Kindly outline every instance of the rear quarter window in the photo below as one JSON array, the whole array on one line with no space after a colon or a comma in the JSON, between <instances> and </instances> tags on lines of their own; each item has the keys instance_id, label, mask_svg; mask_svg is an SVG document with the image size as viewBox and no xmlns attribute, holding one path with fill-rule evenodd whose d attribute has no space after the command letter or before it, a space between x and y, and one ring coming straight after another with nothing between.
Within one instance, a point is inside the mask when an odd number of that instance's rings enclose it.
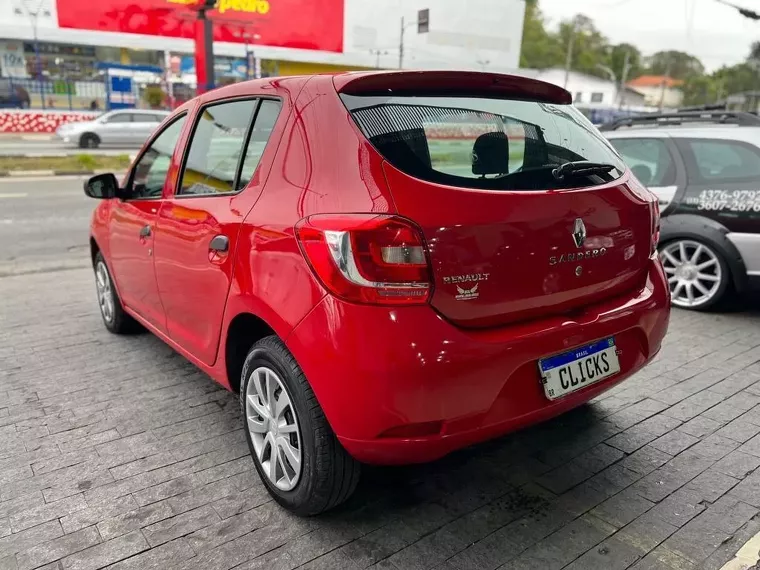
<instances>
[{"instance_id":1,"label":"rear quarter window","mask_svg":"<svg viewBox=\"0 0 760 570\"><path fill-rule=\"evenodd\" d=\"M609 182L621 176L626 168L616 152L583 115L572 106L496 98L473 97L387 96L342 95L341 97L360 129L387 161L406 173L423 180L465 188L504 190L532 190L589 186ZM564 162L588 161L613 165L609 172L568 178L560 181L553 177L552 170Z\"/></svg>"}]
</instances>

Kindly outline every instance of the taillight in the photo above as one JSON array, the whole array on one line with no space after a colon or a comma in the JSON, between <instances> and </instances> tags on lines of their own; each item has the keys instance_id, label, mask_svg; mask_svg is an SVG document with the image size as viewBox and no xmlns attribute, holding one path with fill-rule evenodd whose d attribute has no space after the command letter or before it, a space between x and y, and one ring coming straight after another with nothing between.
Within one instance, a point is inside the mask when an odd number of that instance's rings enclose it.
<instances>
[{"instance_id":1,"label":"taillight","mask_svg":"<svg viewBox=\"0 0 760 570\"><path fill-rule=\"evenodd\" d=\"M650 256L655 254L660 237L660 213L658 201L656 198L650 202L651 232L652 245L651 245Z\"/></svg>"},{"instance_id":2,"label":"taillight","mask_svg":"<svg viewBox=\"0 0 760 570\"><path fill-rule=\"evenodd\" d=\"M296 236L306 258L317 277L332 294L350 302L377 304L421 304L428 301L431 291L431 273L426 248L420 230L409 220L396 216L380 214L340 214L336 215L313 215L296 223Z\"/></svg>"}]
</instances>

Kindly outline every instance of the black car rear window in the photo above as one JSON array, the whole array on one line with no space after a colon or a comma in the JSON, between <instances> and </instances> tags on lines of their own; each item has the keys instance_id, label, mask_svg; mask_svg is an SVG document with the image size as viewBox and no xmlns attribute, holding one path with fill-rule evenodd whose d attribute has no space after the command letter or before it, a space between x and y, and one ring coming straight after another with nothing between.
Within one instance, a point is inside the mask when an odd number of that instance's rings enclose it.
<instances>
[{"instance_id":1,"label":"black car rear window","mask_svg":"<svg viewBox=\"0 0 760 570\"><path fill-rule=\"evenodd\" d=\"M580 187L605 183L620 177L626 168L611 146L579 111L572 106L500 98L425 96L370 96L341 94L341 98L361 130L387 161L404 172L422 180L466 188L498 190L535 190ZM552 174L552 168L571 161L588 161L614 165L609 172L571 176L558 181Z\"/></svg>"}]
</instances>

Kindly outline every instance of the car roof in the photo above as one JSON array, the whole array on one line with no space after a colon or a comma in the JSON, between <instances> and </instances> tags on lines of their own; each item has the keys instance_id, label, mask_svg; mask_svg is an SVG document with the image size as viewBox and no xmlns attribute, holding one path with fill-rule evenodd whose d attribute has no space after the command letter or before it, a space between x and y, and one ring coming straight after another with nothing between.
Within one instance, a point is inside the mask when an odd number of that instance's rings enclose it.
<instances>
[{"instance_id":1,"label":"car roof","mask_svg":"<svg viewBox=\"0 0 760 570\"><path fill-rule=\"evenodd\" d=\"M650 128L636 127L627 128L614 131L602 131L603 136L611 140L625 138L688 138L734 140L741 140L760 144L760 127L754 127L731 125L707 125L699 126L666 126Z\"/></svg>"}]
</instances>

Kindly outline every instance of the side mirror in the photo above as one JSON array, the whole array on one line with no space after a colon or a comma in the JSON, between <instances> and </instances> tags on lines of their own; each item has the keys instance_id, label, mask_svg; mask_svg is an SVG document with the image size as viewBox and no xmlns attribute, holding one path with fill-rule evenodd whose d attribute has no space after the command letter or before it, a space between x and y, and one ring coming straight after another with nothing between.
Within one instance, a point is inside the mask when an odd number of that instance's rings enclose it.
<instances>
[{"instance_id":1,"label":"side mirror","mask_svg":"<svg viewBox=\"0 0 760 570\"><path fill-rule=\"evenodd\" d=\"M98 199L109 199L117 197L119 192L119 184L114 174L110 173L96 175L88 179L84 184L84 192L87 196Z\"/></svg>"}]
</instances>

